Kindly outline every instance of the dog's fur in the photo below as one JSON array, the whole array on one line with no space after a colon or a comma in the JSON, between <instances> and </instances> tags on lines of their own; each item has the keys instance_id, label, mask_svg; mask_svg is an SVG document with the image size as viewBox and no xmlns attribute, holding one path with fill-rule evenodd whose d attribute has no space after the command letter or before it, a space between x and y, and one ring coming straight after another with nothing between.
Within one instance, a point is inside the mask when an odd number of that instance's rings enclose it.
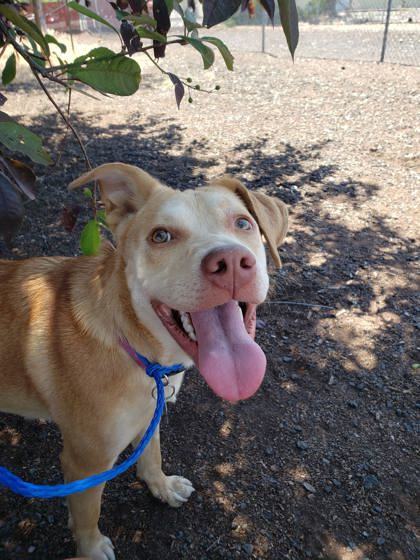
<instances>
[{"instance_id":1,"label":"dog's fur","mask_svg":"<svg viewBox=\"0 0 420 560\"><path fill-rule=\"evenodd\" d=\"M208 187L180 192L164 186L140 169L122 164L106 164L81 177L70 186L77 187L98 179L110 229L116 240L116 249L107 244L96 257L42 258L0 263L0 410L29 417L51 418L60 428L63 440L62 466L66 482L111 468L126 445L136 442L148 425L155 405L152 395L153 383L119 346L119 337L124 336L134 348L150 359L167 365L182 362L187 368L194 363L164 327L153 306L152 301L160 301L177 310L189 311L222 304L227 300L203 276L200 265L205 255L214 248L228 244L246 247L256 258L257 268L255 280L245 296L254 303L261 303L266 297L268 286L266 260L261 234L263 234L275 263L280 264L277 248L287 231L287 210L279 200L250 192L234 178L221 178ZM96 560L114 559L112 544L97 528L103 486L69 497L70 521L80 555ZM138 463L137 474L147 484L153 495L175 507L187 501L193 490L191 482L179 476L167 476L162 472L159 437L157 432ZM177 232L174 242L154 246L150 235L157 226ZM242 215L256 225L252 232L235 230L232 218ZM172 382L179 390L183 373Z\"/></svg>"}]
</instances>

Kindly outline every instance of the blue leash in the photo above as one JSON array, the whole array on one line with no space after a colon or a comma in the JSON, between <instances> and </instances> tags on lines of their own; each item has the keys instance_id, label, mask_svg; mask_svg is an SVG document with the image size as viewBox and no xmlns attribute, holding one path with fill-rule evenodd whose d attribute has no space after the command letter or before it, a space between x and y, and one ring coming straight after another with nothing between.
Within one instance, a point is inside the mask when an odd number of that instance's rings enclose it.
<instances>
[{"instance_id":1,"label":"blue leash","mask_svg":"<svg viewBox=\"0 0 420 560\"><path fill-rule=\"evenodd\" d=\"M26 497L47 498L63 497L86 490L112 479L123 473L136 462L150 441L161 419L165 404L164 384L162 378L179 373L185 369L180 363L173 366L162 366L157 363L153 363L133 349L126 340L120 340L121 345L140 367L144 367L146 374L155 379L157 390L156 407L150 424L140 442L133 452L131 456L120 464L108 470L83 479L61 484L51 485L41 485L26 482L3 467L0 467L0 483L16 493Z\"/></svg>"}]
</instances>

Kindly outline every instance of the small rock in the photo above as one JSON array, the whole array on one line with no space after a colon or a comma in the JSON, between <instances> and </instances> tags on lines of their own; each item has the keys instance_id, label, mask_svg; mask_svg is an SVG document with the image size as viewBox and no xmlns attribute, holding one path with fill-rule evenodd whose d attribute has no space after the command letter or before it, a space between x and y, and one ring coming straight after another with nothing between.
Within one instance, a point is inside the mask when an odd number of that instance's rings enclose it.
<instances>
[{"instance_id":1,"label":"small rock","mask_svg":"<svg viewBox=\"0 0 420 560\"><path fill-rule=\"evenodd\" d=\"M36 549L36 547L32 545L28 548L28 553L32 554Z\"/></svg>"},{"instance_id":2,"label":"small rock","mask_svg":"<svg viewBox=\"0 0 420 560\"><path fill-rule=\"evenodd\" d=\"M307 450L309 447L309 445L306 441L302 440L298 440L296 443L297 448L301 450Z\"/></svg>"},{"instance_id":3,"label":"small rock","mask_svg":"<svg viewBox=\"0 0 420 560\"><path fill-rule=\"evenodd\" d=\"M330 493L332 492L332 487L331 485L327 485L324 487L324 491L329 494Z\"/></svg>"},{"instance_id":4,"label":"small rock","mask_svg":"<svg viewBox=\"0 0 420 560\"><path fill-rule=\"evenodd\" d=\"M382 513L382 509L381 506L377 505L374 505L371 509L372 513Z\"/></svg>"},{"instance_id":5,"label":"small rock","mask_svg":"<svg viewBox=\"0 0 420 560\"><path fill-rule=\"evenodd\" d=\"M266 327L267 325L265 321L261 319L257 319L256 322L256 328L258 329L262 329Z\"/></svg>"},{"instance_id":6,"label":"small rock","mask_svg":"<svg viewBox=\"0 0 420 560\"><path fill-rule=\"evenodd\" d=\"M371 490L378 487L380 484L379 480L375 475L369 474L370 475L366 475L363 479L363 485L366 490Z\"/></svg>"},{"instance_id":7,"label":"small rock","mask_svg":"<svg viewBox=\"0 0 420 560\"><path fill-rule=\"evenodd\" d=\"M335 487L336 486L338 488L342 487L341 486L341 482L337 479L333 479L332 481Z\"/></svg>"},{"instance_id":8,"label":"small rock","mask_svg":"<svg viewBox=\"0 0 420 560\"><path fill-rule=\"evenodd\" d=\"M282 358L283 362L288 363L292 362L293 358L290 356L283 356Z\"/></svg>"},{"instance_id":9,"label":"small rock","mask_svg":"<svg viewBox=\"0 0 420 560\"><path fill-rule=\"evenodd\" d=\"M381 546L385 543L385 539L383 537L379 537L376 542L377 542L378 545Z\"/></svg>"},{"instance_id":10,"label":"small rock","mask_svg":"<svg viewBox=\"0 0 420 560\"><path fill-rule=\"evenodd\" d=\"M348 401L347 404L350 408L354 408L354 409L358 408L358 402L355 400L350 400L352 401Z\"/></svg>"},{"instance_id":11,"label":"small rock","mask_svg":"<svg viewBox=\"0 0 420 560\"><path fill-rule=\"evenodd\" d=\"M253 552L253 545L249 543L246 543L242 545L243 552L244 551L247 555L251 555Z\"/></svg>"},{"instance_id":12,"label":"small rock","mask_svg":"<svg viewBox=\"0 0 420 560\"><path fill-rule=\"evenodd\" d=\"M265 450L265 454L269 456L272 456L273 454L273 448L271 447L267 447Z\"/></svg>"},{"instance_id":13,"label":"small rock","mask_svg":"<svg viewBox=\"0 0 420 560\"><path fill-rule=\"evenodd\" d=\"M316 493L316 490L314 486L309 483L305 481L303 483L304 488L309 492L313 494Z\"/></svg>"}]
</instances>

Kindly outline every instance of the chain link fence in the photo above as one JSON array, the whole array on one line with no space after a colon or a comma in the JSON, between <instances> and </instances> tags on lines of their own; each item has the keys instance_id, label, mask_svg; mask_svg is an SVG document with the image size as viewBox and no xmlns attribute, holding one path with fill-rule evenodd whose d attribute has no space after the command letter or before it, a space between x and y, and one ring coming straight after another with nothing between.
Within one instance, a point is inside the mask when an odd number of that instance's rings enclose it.
<instances>
[{"instance_id":1,"label":"chain link fence","mask_svg":"<svg viewBox=\"0 0 420 560\"><path fill-rule=\"evenodd\" d=\"M420 0L297 0L300 22L300 39L296 54L297 57L314 58L331 58L335 59L386 62L416 66L420 66ZM247 12L239 13L230 20L230 24L240 30L242 26L248 26L241 47L253 51L263 51L280 56L287 53L287 47L284 41L279 41L279 29L280 21L276 16L274 29L263 11L258 6L254 17L250 18Z\"/></svg>"},{"instance_id":2,"label":"chain link fence","mask_svg":"<svg viewBox=\"0 0 420 560\"><path fill-rule=\"evenodd\" d=\"M313 58L325 58L393 63L416 66L420 66L420 0L297 0L300 22L300 40L296 53L296 57ZM255 16L250 18L247 12L239 12L227 22L228 27L215 28L211 33L221 37L233 50L238 49L244 52L265 52L278 56L290 57L284 35L279 28L280 22L277 12L273 28L266 14L257 3ZM64 0L43 4L47 26L64 31L71 26L73 30L104 31L103 26L88 18L81 16L73 10L67 9ZM109 2L105 0L91 0L90 5L92 9L107 19L113 20L114 12ZM181 21L179 17L179 22L173 21L174 26Z\"/></svg>"}]
</instances>

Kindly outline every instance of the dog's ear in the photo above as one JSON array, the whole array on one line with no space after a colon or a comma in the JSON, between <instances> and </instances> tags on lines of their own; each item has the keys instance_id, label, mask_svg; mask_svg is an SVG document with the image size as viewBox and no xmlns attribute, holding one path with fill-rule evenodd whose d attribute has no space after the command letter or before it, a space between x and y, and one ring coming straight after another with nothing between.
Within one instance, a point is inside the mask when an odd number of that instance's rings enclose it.
<instances>
[{"instance_id":1,"label":"dog's ear","mask_svg":"<svg viewBox=\"0 0 420 560\"><path fill-rule=\"evenodd\" d=\"M107 224L114 231L125 217L138 211L144 204L152 193L159 188L163 188L158 181L139 168L131 165L120 163L108 163L100 166L84 174L80 177L70 183L69 188L72 189L82 186L93 181L98 181L100 189L101 199L104 203L107 216Z\"/></svg>"},{"instance_id":2,"label":"dog's ear","mask_svg":"<svg viewBox=\"0 0 420 560\"><path fill-rule=\"evenodd\" d=\"M277 249L283 241L286 235L288 227L288 212L287 207L282 201L277 198L268 196L262 193L249 191L239 180L229 176L224 176L216 180L215 184L223 186L236 194L244 203L248 210L256 220L263 235L266 241L272 258L276 266L281 267L281 262L280 257Z\"/></svg>"}]
</instances>

